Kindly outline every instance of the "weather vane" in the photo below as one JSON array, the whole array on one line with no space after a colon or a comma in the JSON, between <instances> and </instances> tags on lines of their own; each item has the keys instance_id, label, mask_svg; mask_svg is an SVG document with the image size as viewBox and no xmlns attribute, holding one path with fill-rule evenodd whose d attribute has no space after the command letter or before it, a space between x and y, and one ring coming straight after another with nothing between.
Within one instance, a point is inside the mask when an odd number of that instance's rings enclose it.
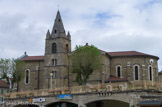
<instances>
[{"instance_id":1,"label":"weather vane","mask_svg":"<svg viewBox=\"0 0 162 107\"><path fill-rule=\"evenodd\" d=\"M58 11L59 9L59 4L58 6Z\"/></svg>"}]
</instances>

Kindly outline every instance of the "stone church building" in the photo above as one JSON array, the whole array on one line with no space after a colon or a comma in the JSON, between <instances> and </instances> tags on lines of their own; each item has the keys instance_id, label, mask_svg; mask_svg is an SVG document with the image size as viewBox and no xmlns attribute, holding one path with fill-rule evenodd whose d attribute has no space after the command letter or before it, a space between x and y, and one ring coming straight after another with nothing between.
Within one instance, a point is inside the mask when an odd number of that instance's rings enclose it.
<instances>
[{"instance_id":1,"label":"stone church building","mask_svg":"<svg viewBox=\"0 0 162 107\"><path fill-rule=\"evenodd\" d=\"M52 31L51 33L48 29L46 36L45 43L45 51L44 56L28 56L26 53L20 58L26 62L26 64L24 74L25 74L24 78L20 83L19 87L19 91L32 90L43 89L47 89L59 87L66 87L76 85L78 84L75 81L75 76L69 72L69 59L72 51L71 50L71 36L69 32L67 34L65 31L62 18L61 17L60 13L58 10L56 17L53 27ZM102 70L97 72L93 72L88 81L88 84L91 84L102 83L102 84L110 82L128 82L132 81L137 82L143 80L144 80L148 83L150 83L154 82L158 80L158 66L157 62L159 58L156 56L151 55L135 51L110 52L102 51L101 51L103 58ZM51 84L51 80L52 78L52 82Z\"/></svg>"}]
</instances>

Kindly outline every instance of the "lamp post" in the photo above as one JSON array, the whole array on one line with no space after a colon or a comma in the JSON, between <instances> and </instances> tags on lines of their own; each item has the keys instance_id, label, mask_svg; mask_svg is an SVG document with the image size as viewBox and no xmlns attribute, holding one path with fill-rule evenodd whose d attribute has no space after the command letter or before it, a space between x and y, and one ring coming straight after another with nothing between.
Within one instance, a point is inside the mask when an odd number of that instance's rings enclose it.
<instances>
[{"instance_id":1,"label":"lamp post","mask_svg":"<svg viewBox=\"0 0 162 107\"><path fill-rule=\"evenodd\" d=\"M154 86L154 80L153 76L154 78L153 73L153 64L151 62L151 69L152 73L151 71L152 75L151 74L152 78L152 86Z\"/></svg>"},{"instance_id":2,"label":"lamp post","mask_svg":"<svg viewBox=\"0 0 162 107\"><path fill-rule=\"evenodd\" d=\"M38 66L36 66L37 76L37 89L39 89L39 84L40 76L39 78L40 72L40 63L39 61Z\"/></svg>"},{"instance_id":3,"label":"lamp post","mask_svg":"<svg viewBox=\"0 0 162 107\"><path fill-rule=\"evenodd\" d=\"M51 71L50 76L51 80L50 81L50 87L51 85L50 89L52 90L52 81L53 73Z\"/></svg>"}]
</instances>

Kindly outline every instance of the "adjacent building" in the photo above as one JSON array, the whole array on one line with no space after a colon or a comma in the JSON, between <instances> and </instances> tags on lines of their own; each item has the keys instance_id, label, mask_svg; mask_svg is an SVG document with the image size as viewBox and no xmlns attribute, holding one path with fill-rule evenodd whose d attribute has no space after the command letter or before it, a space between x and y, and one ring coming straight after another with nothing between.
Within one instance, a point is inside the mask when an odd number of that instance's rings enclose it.
<instances>
[{"instance_id":1,"label":"adjacent building","mask_svg":"<svg viewBox=\"0 0 162 107\"><path fill-rule=\"evenodd\" d=\"M2 96L7 93L9 93L9 84L7 84L5 80L0 80L0 96Z\"/></svg>"}]
</instances>

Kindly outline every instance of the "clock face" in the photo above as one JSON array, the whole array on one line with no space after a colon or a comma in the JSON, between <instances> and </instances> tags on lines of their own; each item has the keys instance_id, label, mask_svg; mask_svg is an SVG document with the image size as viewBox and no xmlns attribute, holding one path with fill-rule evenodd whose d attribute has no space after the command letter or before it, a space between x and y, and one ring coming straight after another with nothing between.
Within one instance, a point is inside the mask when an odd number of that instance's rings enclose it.
<instances>
[{"instance_id":1,"label":"clock face","mask_svg":"<svg viewBox=\"0 0 162 107\"><path fill-rule=\"evenodd\" d=\"M152 59L150 59L150 63L153 63L155 61Z\"/></svg>"}]
</instances>

